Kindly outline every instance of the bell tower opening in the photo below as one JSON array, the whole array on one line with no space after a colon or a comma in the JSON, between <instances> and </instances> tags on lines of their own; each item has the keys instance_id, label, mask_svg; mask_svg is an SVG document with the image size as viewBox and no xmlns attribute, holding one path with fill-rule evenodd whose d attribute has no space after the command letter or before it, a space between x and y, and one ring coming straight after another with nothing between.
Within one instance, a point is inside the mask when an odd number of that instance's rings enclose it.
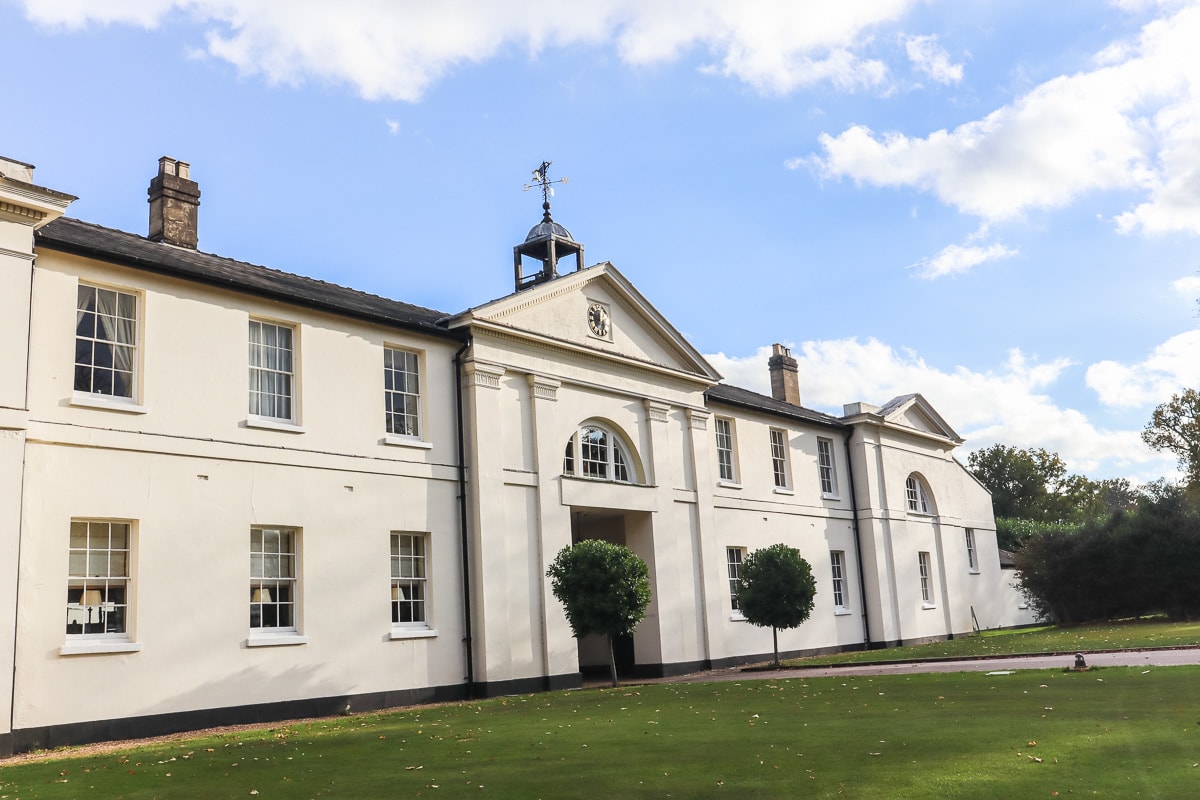
<instances>
[{"instance_id":1,"label":"bell tower opening","mask_svg":"<svg viewBox=\"0 0 1200 800\"><path fill-rule=\"evenodd\" d=\"M573 256L574 268L565 271L577 271L584 266L583 246L573 240L570 233L552 218L549 199L554 195L553 183L567 184L567 177L552 181L549 177L549 168L552 162L544 161L533 172L533 183L525 185L525 189L540 188L543 195L543 216L541 221L530 230L524 242L514 247L514 265L515 291L520 291L556 278L560 273L559 264L565 260L568 267Z\"/></svg>"}]
</instances>

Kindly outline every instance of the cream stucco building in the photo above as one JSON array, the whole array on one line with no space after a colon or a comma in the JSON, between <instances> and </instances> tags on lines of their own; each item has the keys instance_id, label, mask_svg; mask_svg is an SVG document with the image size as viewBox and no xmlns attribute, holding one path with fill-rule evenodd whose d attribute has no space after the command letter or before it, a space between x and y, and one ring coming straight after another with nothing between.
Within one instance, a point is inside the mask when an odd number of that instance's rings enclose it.
<instances>
[{"instance_id":1,"label":"cream stucco building","mask_svg":"<svg viewBox=\"0 0 1200 800\"><path fill-rule=\"evenodd\" d=\"M201 252L196 248L199 190L185 163L163 158L150 188L150 236L115 231L63 216L73 196L36 185L30 165L0 158L0 752L241 722L579 685L581 672L605 660L598 642L574 640L544 575L557 550L583 537L624 542L647 562L654 591L648 615L619 655L626 675L673 674L760 659L771 650L771 634L741 619L729 583L745 554L778 541L798 548L814 567L820 592L810 621L780 635L781 650L797 653L892 645L1032 622L998 557L990 496L952 456L961 439L919 394L878 406L854 403L838 418L801 407L795 362L780 345L770 362L773 397L729 386L620 271L607 262L584 267L583 250L548 214L515 249L515 293L457 314L448 314Z\"/></svg>"}]
</instances>

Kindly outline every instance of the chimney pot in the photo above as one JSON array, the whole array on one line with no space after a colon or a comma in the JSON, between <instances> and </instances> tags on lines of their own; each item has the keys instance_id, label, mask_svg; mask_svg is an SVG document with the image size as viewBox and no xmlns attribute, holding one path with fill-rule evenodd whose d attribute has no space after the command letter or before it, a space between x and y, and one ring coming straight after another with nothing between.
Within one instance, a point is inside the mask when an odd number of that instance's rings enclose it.
<instances>
[{"instance_id":1,"label":"chimney pot","mask_svg":"<svg viewBox=\"0 0 1200 800\"><path fill-rule=\"evenodd\" d=\"M777 400L800 406L800 397L798 377L798 362L791 356L790 349L779 343L775 343L772 347L772 355L769 359L768 364L770 374L772 397Z\"/></svg>"}]
</instances>

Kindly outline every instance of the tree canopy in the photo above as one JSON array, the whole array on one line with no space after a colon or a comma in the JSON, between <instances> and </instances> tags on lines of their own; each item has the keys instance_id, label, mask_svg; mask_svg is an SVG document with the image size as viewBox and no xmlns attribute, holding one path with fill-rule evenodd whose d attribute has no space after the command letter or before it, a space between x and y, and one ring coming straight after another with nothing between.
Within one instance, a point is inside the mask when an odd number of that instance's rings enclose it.
<instances>
[{"instance_id":1,"label":"tree canopy","mask_svg":"<svg viewBox=\"0 0 1200 800\"><path fill-rule=\"evenodd\" d=\"M969 454L967 467L991 491L999 545L1008 550L1019 550L1030 536L1062 526L1073 526L1120 511L1134 509L1141 494L1127 479L1110 479L1093 481L1082 475L1069 473L1061 456L1041 448L1021 449L999 444Z\"/></svg>"},{"instance_id":2,"label":"tree canopy","mask_svg":"<svg viewBox=\"0 0 1200 800\"><path fill-rule=\"evenodd\" d=\"M608 636L611 677L614 687L618 681L613 650L613 637L631 634L643 617L651 596L647 564L627 547L600 540L584 540L559 552L547 571L554 596L563 604L568 622L576 639L591 634Z\"/></svg>"},{"instance_id":3,"label":"tree canopy","mask_svg":"<svg viewBox=\"0 0 1200 800\"><path fill-rule=\"evenodd\" d=\"M813 608L816 591L816 584L810 565L795 548L778 543L749 554L740 567L736 591L739 610L751 624L772 628L774 647L774 663L779 664L777 630L797 627L809 618Z\"/></svg>"},{"instance_id":4,"label":"tree canopy","mask_svg":"<svg viewBox=\"0 0 1200 800\"><path fill-rule=\"evenodd\" d=\"M1142 433L1142 439L1155 450L1172 452L1179 458L1180 466L1184 470L1188 484L1194 488L1200 485L1200 392L1190 388L1172 396L1170 400L1156 407L1149 422Z\"/></svg>"}]
</instances>

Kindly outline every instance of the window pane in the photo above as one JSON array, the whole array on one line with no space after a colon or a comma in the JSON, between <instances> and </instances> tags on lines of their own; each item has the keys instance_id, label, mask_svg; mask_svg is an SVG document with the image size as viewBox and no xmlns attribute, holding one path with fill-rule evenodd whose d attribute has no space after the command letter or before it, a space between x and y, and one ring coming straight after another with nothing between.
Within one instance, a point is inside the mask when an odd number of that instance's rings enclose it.
<instances>
[{"instance_id":1,"label":"window pane","mask_svg":"<svg viewBox=\"0 0 1200 800\"><path fill-rule=\"evenodd\" d=\"M106 289L97 289L96 298L96 308L99 313L110 317L115 316L117 308L117 294L115 291Z\"/></svg>"},{"instance_id":2,"label":"window pane","mask_svg":"<svg viewBox=\"0 0 1200 800\"><path fill-rule=\"evenodd\" d=\"M121 292L118 296L118 300L117 315L127 320L132 320L136 319L136 301L133 295Z\"/></svg>"},{"instance_id":3,"label":"window pane","mask_svg":"<svg viewBox=\"0 0 1200 800\"><path fill-rule=\"evenodd\" d=\"M91 339L95 337L96 325L96 314L89 312L79 311L77 314L77 323L76 330L77 336L85 337Z\"/></svg>"},{"instance_id":4,"label":"window pane","mask_svg":"<svg viewBox=\"0 0 1200 800\"><path fill-rule=\"evenodd\" d=\"M101 550L99 551L89 551L88 558L87 575L92 576L104 576L108 575L108 557L105 551Z\"/></svg>"}]
</instances>

